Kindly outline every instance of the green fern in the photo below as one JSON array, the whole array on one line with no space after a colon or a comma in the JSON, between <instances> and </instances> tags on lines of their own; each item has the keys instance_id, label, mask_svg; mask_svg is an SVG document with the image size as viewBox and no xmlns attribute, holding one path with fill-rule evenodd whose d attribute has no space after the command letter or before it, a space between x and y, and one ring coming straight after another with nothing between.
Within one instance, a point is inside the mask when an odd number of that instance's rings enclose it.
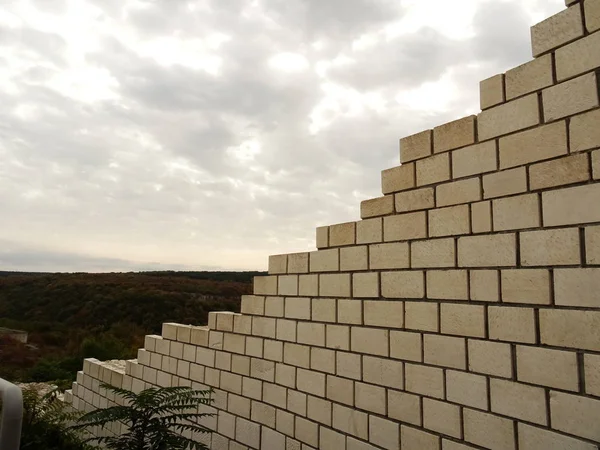
<instances>
[{"instance_id":1,"label":"green fern","mask_svg":"<svg viewBox=\"0 0 600 450\"><path fill-rule=\"evenodd\" d=\"M199 407L211 404L213 390L194 390L188 387L150 388L137 393L102 383L101 387L111 391L123 399L124 404L92 411L82 416L74 427L76 429L84 429L92 427L105 427L110 424L120 423L126 426L127 431L117 436L101 436L91 438L87 441L95 441L109 449L118 450L202 450L209 449L206 445L183 436L184 433L198 434L211 433L210 429L200 424L198 420L215 415L199 411Z\"/></svg>"}]
</instances>

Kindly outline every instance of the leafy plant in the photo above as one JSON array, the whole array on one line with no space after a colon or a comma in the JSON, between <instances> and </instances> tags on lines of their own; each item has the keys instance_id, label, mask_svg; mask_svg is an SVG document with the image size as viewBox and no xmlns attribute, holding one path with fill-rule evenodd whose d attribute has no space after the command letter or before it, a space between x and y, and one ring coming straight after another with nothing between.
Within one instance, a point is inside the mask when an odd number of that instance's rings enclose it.
<instances>
[{"instance_id":1,"label":"leafy plant","mask_svg":"<svg viewBox=\"0 0 600 450\"><path fill-rule=\"evenodd\" d=\"M110 424L122 423L128 430L118 436L102 436L90 438L89 441L95 441L109 449L120 450L201 450L209 448L204 444L183 436L183 432L189 435L210 433L210 429L198 423L201 419L214 415L200 411L200 406L210 404L212 390L194 390L188 387L149 388L137 394L131 391L104 384L100 387L108 389L122 398L125 404L92 411L82 416L73 428L81 429L99 426L103 428Z\"/></svg>"}]
</instances>

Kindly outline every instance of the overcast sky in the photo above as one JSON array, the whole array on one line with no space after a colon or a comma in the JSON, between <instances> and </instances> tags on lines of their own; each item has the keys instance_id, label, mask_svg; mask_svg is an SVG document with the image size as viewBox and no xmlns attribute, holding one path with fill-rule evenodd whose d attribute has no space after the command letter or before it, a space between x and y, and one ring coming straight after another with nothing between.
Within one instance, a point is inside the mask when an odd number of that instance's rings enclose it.
<instances>
[{"instance_id":1,"label":"overcast sky","mask_svg":"<svg viewBox=\"0 0 600 450\"><path fill-rule=\"evenodd\" d=\"M565 8L561 0L13 0L2 0L0 10L0 270L83 271L266 269L268 255L315 249L315 227L359 219L359 201L380 195L380 170L398 165L398 138L479 111L478 81L530 60L529 26Z\"/></svg>"}]
</instances>

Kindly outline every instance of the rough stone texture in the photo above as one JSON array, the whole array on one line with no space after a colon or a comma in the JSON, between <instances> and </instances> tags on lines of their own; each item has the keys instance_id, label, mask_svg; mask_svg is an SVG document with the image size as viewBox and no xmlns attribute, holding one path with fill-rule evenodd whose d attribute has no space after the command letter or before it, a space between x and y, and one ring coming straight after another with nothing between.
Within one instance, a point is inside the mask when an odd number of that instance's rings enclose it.
<instances>
[{"instance_id":1,"label":"rough stone texture","mask_svg":"<svg viewBox=\"0 0 600 450\"><path fill-rule=\"evenodd\" d=\"M443 184L436 187L436 206L441 207L481 200L481 183L478 177Z\"/></svg>"},{"instance_id":2,"label":"rough stone texture","mask_svg":"<svg viewBox=\"0 0 600 450\"><path fill-rule=\"evenodd\" d=\"M538 227L540 224L539 197L535 193L511 197L498 199L493 200L493 227L494 231L500 231L531 228Z\"/></svg>"},{"instance_id":3,"label":"rough stone texture","mask_svg":"<svg viewBox=\"0 0 600 450\"><path fill-rule=\"evenodd\" d=\"M536 25L531 28L531 34L533 53L534 57L565 44L578 38L583 36L584 31L580 5L575 5L562 12L551 17Z\"/></svg>"},{"instance_id":4,"label":"rough stone texture","mask_svg":"<svg viewBox=\"0 0 600 450\"><path fill-rule=\"evenodd\" d=\"M452 172L453 178L457 178L489 172L497 170L497 146L495 141L489 141L484 143L463 148L452 152Z\"/></svg>"},{"instance_id":5,"label":"rough stone texture","mask_svg":"<svg viewBox=\"0 0 600 450\"><path fill-rule=\"evenodd\" d=\"M477 123L479 140L487 140L502 135L534 126L540 124L540 114L537 95L533 94L486 110L479 114Z\"/></svg>"},{"instance_id":6,"label":"rough stone texture","mask_svg":"<svg viewBox=\"0 0 600 450\"><path fill-rule=\"evenodd\" d=\"M505 78L506 88L506 96L508 100L533 92L552 85L553 83L552 59L551 55L545 55L506 72Z\"/></svg>"},{"instance_id":7,"label":"rough stone texture","mask_svg":"<svg viewBox=\"0 0 600 450\"><path fill-rule=\"evenodd\" d=\"M422 186L436 183L448 180L450 179L450 168L449 153L444 153L442 154L436 155L416 162L416 178L417 186Z\"/></svg>"},{"instance_id":8,"label":"rough stone texture","mask_svg":"<svg viewBox=\"0 0 600 450\"><path fill-rule=\"evenodd\" d=\"M394 196L388 195L385 196L368 200L361 202L361 218L367 218L386 215L394 212Z\"/></svg>"},{"instance_id":9,"label":"rough stone texture","mask_svg":"<svg viewBox=\"0 0 600 450\"><path fill-rule=\"evenodd\" d=\"M502 103L505 101L504 80L504 74L500 74L489 78L480 82L480 106L482 110L484 110Z\"/></svg>"},{"instance_id":10,"label":"rough stone texture","mask_svg":"<svg viewBox=\"0 0 600 450\"><path fill-rule=\"evenodd\" d=\"M483 176L483 195L485 199L493 198L526 192L527 190L527 175L525 166L503 171Z\"/></svg>"},{"instance_id":11,"label":"rough stone texture","mask_svg":"<svg viewBox=\"0 0 600 450\"><path fill-rule=\"evenodd\" d=\"M434 188L424 188L395 194L395 203L396 211L399 213L432 208L435 206L434 197Z\"/></svg>"},{"instance_id":12,"label":"rough stone texture","mask_svg":"<svg viewBox=\"0 0 600 450\"><path fill-rule=\"evenodd\" d=\"M400 159L401 163L423 158L432 154L432 130L428 130L400 139Z\"/></svg>"},{"instance_id":13,"label":"rough stone texture","mask_svg":"<svg viewBox=\"0 0 600 450\"><path fill-rule=\"evenodd\" d=\"M556 51L556 65L557 77L559 82L591 70L600 66L600 57L598 54L597 49L600 42L600 35L595 33L564 47L561 48Z\"/></svg>"},{"instance_id":14,"label":"rough stone texture","mask_svg":"<svg viewBox=\"0 0 600 450\"><path fill-rule=\"evenodd\" d=\"M589 110L600 105L598 94L598 83L596 73L590 73L554 86L544 90L542 94L545 121L551 121Z\"/></svg>"},{"instance_id":15,"label":"rough stone texture","mask_svg":"<svg viewBox=\"0 0 600 450\"><path fill-rule=\"evenodd\" d=\"M579 264L580 260L580 245L579 230L575 228L544 230L524 232L520 234L520 252L521 264L525 266L544 266L567 265Z\"/></svg>"},{"instance_id":16,"label":"rough stone texture","mask_svg":"<svg viewBox=\"0 0 600 450\"><path fill-rule=\"evenodd\" d=\"M584 3L585 19L587 31L590 33L600 30L600 0L585 0Z\"/></svg>"},{"instance_id":17,"label":"rough stone texture","mask_svg":"<svg viewBox=\"0 0 600 450\"><path fill-rule=\"evenodd\" d=\"M572 118L570 122L570 148L571 152L587 150L600 147L600 129L597 125L600 121L600 108L583 114L578 115Z\"/></svg>"},{"instance_id":18,"label":"rough stone texture","mask_svg":"<svg viewBox=\"0 0 600 450\"><path fill-rule=\"evenodd\" d=\"M407 163L400 166L385 170L383 170L381 174L382 190L383 194L388 194L394 192L406 190L415 187L415 163Z\"/></svg>"},{"instance_id":19,"label":"rough stone texture","mask_svg":"<svg viewBox=\"0 0 600 450\"><path fill-rule=\"evenodd\" d=\"M587 264L600 265L600 226L595 226L591 227L585 227L585 244L586 260Z\"/></svg>"},{"instance_id":20,"label":"rough stone texture","mask_svg":"<svg viewBox=\"0 0 600 450\"><path fill-rule=\"evenodd\" d=\"M428 215L429 235L431 237L437 237L454 235L469 234L470 230L470 222L469 220L470 214L468 205L460 205L446 208L431 210Z\"/></svg>"},{"instance_id":21,"label":"rough stone texture","mask_svg":"<svg viewBox=\"0 0 600 450\"><path fill-rule=\"evenodd\" d=\"M475 143L475 116L469 116L434 128L433 132L434 136L434 153L438 153L461 147Z\"/></svg>"},{"instance_id":22,"label":"rough stone texture","mask_svg":"<svg viewBox=\"0 0 600 450\"><path fill-rule=\"evenodd\" d=\"M555 160L533 165L529 167L529 185L531 190L536 190L558 186L573 184L583 182L590 179L589 159L587 154L577 154Z\"/></svg>"},{"instance_id":23,"label":"rough stone texture","mask_svg":"<svg viewBox=\"0 0 600 450\"><path fill-rule=\"evenodd\" d=\"M587 223L600 221L600 208L593 208L589 205L596 205L600 204L600 185L594 184L549 191L542 193L543 222L545 226L555 226Z\"/></svg>"},{"instance_id":24,"label":"rough stone texture","mask_svg":"<svg viewBox=\"0 0 600 450\"><path fill-rule=\"evenodd\" d=\"M551 158L568 153L567 141L566 122L562 121L553 124L547 125L501 138L499 142L500 168L502 169L520 166L528 163Z\"/></svg>"}]
</instances>

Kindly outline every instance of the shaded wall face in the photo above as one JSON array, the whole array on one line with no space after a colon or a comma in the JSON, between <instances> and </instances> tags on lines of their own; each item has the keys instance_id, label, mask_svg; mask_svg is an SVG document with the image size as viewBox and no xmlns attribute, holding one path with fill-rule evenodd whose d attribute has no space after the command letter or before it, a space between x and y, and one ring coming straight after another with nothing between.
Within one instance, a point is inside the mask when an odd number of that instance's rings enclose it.
<instances>
[{"instance_id":1,"label":"shaded wall face","mask_svg":"<svg viewBox=\"0 0 600 450\"><path fill-rule=\"evenodd\" d=\"M600 442L600 111L598 73L600 65L600 0L568 1L569 8L532 28L533 61L480 83L482 112L400 140L400 166L382 171L382 196L361 203L361 220L317 228L317 252L270 256L270 276L255 278L254 295L242 298L242 314L211 313L209 327L164 324L162 336L148 336L136 360L119 369L88 360L73 389L73 403L80 409L99 407L114 400L99 394L97 386L102 379L136 390L152 385L185 385L214 387L217 416L208 423L215 431L207 440L213 449L394 449L411 450L518 449L597 449Z\"/></svg>"}]
</instances>

